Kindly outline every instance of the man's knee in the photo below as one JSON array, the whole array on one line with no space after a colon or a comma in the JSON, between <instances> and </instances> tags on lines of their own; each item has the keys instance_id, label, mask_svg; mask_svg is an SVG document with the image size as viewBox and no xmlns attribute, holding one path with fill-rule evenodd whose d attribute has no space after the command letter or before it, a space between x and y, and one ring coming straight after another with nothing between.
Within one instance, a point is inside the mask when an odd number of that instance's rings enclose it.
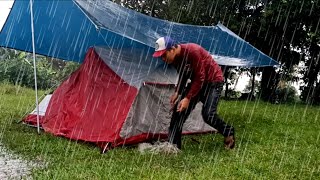
<instances>
[{"instance_id":1,"label":"man's knee","mask_svg":"<svg viewBox=\"0 0 320 180\"><path fill-rule=\"evenodd\" d=\"M215 113L211 113L207 111L203 110L202 111L202 116L205 122L209 124L211 124L216 121L216 118L217 114Z\"/></svg>"}]
</instances>

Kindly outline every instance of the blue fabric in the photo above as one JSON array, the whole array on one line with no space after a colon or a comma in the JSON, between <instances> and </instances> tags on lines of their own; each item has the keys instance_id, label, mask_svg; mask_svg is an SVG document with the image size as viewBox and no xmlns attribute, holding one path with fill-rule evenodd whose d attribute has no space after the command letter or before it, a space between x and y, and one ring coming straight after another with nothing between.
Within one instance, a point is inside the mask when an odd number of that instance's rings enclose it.
<instances>
[{"instance_id":1,"label":"blue fabric","mask_svg":"<svg viewBox=\"0 0 320 180\"><path fill-rule=\"evenodd\" d=\"M164 37L165 42L165 46L167 50L173 48L173 47L176 43L175 42L171 37L167 36Z\"/></svg>"},{"instance_id":2,"label":"blue fabric","mask_svg":"<svg viewBox=\"0 0 320 180\"><path fill-rule=\"evenodd\" d=\"M34 12L35 48L37 54L48 56L71 61L82 62L86 52L89 47L102 45L107 46L112 46L115 48L130 47L139 48L144 46L139 43L132 43L132 40L123 37L123 36L104 30L97 30L94 25L74 2L70 0L58 1L34 0L34 4L33 6ZM9 16L0 34L0 46L16 49L28 52L32 52L32 39L29 1L15 1Z\"/></svg>"},{"instance_id":3,"label":"blue fabric","mask_svg":"<svg viewBox=\"0 0 320 180\"><path fill-rule=\"evenodd\" d=\"M151 61L155 40L162 36L171 36L177 43L192 42L197 43L201 45L211 53L214 58L220 65L253 67L270 66L278 65L278 63L249 44L221 24L214 26L200 26L186 25L158 19L147 16L120 6L110 1L100 0L66 0L60 1L34 0L33 8L34 10L34 18L35 40L36 53L65 60L81 62L88 48L92 46L103 46L114 49L120 49L129 52L135 49L146 52ZM32 48L29 1L16 1L13 6L10 14L5 25L0 33L0 46L31 52Z\"/></svg>"}]
</instances>

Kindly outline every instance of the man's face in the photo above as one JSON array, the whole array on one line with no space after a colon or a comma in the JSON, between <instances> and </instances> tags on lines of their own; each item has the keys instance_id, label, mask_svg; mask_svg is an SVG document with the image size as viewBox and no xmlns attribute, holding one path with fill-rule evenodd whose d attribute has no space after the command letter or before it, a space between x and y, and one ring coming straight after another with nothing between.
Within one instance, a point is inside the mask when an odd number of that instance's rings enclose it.
<instances>
[{"instance_id":1,"label":"man's face","mask_svg":"<svg viewBox=\"0 0 320 180\"><path fill-rule=\"evenodd\" d=\"M175 57L175 53L174 49L169 49L171 50L168 50L161 56L162 60L168 64L174 63L173 62Z\"/></svg>"}]
</instances>

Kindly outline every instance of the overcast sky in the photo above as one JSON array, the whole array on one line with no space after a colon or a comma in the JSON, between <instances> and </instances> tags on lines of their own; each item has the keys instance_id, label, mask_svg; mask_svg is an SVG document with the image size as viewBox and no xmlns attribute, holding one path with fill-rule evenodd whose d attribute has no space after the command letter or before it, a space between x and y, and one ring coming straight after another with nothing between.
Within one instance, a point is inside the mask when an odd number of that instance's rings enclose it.
<instances>
[{"instance_id":1,"label":"overcast sky","mask_svg":"<svg viewBox=\"0 0 320 180\"><path fill-rule=\"evenodd\" d=\"M15 0L0 0L0 31L2 28L3 24L4 24L9 13L10 12L10 8L11 8L14 1Z\"/></svg>"}]
</instances>

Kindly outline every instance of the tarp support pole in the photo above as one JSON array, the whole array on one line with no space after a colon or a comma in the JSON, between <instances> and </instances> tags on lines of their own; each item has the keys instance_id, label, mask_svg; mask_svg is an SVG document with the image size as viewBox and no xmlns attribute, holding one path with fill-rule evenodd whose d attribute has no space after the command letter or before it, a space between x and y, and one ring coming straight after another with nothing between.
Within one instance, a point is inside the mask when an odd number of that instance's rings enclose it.
<instances>
[{"instance_id":1,"label":"tarp support pole","mask_svg":"<svg viewBox=\"0 0 320 180\"><path fill-rule=\"evenodd\" d=\"M34 32L33 9L33 2L34 1L30 0L30 7L31 23L32 40L33 55L33 59L34 73L35 86L36 102L37 119L37 129L39 135L40 133L40 127L39 110L38 96L37 83L37 73L36 64L35 49Z\"/></svg>"}]
</instances>

